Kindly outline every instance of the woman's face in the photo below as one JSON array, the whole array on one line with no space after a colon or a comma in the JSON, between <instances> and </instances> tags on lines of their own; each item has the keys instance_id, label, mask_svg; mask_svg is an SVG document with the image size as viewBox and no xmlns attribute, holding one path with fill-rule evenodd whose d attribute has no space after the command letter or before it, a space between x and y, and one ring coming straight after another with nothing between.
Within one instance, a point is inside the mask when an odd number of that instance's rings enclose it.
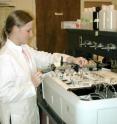
<instances>
[{"instance_id":1,"label":"woman's face","mask_svg":"<svg viewBox=\"0 0 117 124\"><path fill-rule=\"evenodd\" d=\"M21 27L14 26L13 30L11 34L11 40L13 41L18 45L26 44L32 36L32 21L28 23Z\"/></svg>"}]
</instances>

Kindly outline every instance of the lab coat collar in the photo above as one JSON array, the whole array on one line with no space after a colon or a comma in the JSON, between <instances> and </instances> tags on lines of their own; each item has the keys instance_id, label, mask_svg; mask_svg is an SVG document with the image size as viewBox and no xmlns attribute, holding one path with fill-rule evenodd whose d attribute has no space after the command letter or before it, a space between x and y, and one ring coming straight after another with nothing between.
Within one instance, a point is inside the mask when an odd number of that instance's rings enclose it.
<instances>
[{"instance_id":1,"label":"lab coat collar","mask_svg":"<svg viewBox=\"0 0 117 124\"><path fill-rule=\"evenodd\" d=\"M7 39L5 46L7 50L9 53L7 54L10 54L13 58L14 56L14 58L21 67L21 69L22 67L25 72L26 72L27 69L27 73L30 74L30 70L25 59L23 54L22 53L22 44L21 46L17 45L12 41L9 39Z\"/></svg>"},{"instance_id":2,"label":"lab coat collar","mask_svg":"<svg viewBox=\"0 0 117 124\"><path fill-rule=\"evenodd\" d=\"M17 45L12 41L9 39L7 39L6 44L6 46L10 47L11 49L17 51L18 52L22 52L22 46Z\"/></svg>"}]
</instances>

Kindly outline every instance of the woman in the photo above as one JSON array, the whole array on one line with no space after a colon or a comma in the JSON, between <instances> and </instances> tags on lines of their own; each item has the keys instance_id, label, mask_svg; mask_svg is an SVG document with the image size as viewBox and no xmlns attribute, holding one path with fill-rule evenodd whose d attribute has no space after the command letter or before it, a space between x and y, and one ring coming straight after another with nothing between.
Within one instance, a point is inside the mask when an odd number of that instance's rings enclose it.
<instances>
[{"instance_id":1,"label":"woman","mask_svg":"<svg viewBox=\"0 0 117 124\"><path fill-rule=\"evenodd\" d=\"M67 55L56 53L52 54L45 52L41 51L37 51L27 45L27 43L29 39L32 35L32 26L33 20L32 16L28 13L24 11L20 10L15 10L17 11L14 11L7 17L3 32L3 39L4 39L1 45L0 56L0 96L1 118L2 124L9 124L11 120L11 124L39 124L39 115L37 106L36 101L36 87L38 87L39 86L41 82L39 77L43 74L36 69L40 68L45 67L55 62L61 61L60 60L62 55L64 61L75 63L80 65L81 66L85 65L87 61L83 58L82 57L78 58L75 58Z\"/></svg>"}]
</instances>

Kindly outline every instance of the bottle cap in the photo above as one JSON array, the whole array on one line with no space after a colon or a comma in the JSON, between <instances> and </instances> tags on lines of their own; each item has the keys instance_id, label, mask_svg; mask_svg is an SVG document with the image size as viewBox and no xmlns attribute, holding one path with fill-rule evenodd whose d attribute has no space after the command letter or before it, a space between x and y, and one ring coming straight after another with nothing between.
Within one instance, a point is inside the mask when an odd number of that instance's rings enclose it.
<instances>
[{"instance_id":1,"label":"bottle cap","mask_svg":"<svg viewBox=\"0 0 117 124\"><path fill-rule=\"evenodd\" d=\"M96 7L96 11L98 12L102 9L100 7Z\"/></svg>"},{"instance_id":2,"label":"bottle cap","mask_svg":"<svg viewBox=\"0 0 117 124\"><path fill-rule=\"evenodd\" d=\"M109 5L109 9L114 10L114 5Z\"/></svg>"},{"instance_id":3,"label":"bottle cap","mask_svg":"<svg viewBox=\"0 0 117 124\"><path fill-rule=\"evenodd\" d=\"M102 9L105 10L107 9L107 6L106 5L102 5Z\"/></svg>"}]
</instances>

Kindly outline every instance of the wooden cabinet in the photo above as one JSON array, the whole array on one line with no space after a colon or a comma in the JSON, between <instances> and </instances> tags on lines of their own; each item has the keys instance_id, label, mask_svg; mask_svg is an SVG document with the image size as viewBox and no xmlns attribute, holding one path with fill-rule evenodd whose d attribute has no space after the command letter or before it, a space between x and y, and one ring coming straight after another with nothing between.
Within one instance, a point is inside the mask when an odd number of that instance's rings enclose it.
<instances>
[{"instance_id":1,"label":"wooden cabinet","mask_svg":"<svg viewBox=\"0 0 117 124\"><path fill-rule=\"evenodd\" d=\"M37 37L37 46L39 50L42 50L53 53L54 52L63 52L68 48L68 44L67 42L68 40L66 35L67 35L66 31L61 29L61 21L65 21L78 20L76 19L80 18L80 1L82 0L46 0L48 1L40 0L36 0L36 27Z\"/></svg>"}]
</instances>

